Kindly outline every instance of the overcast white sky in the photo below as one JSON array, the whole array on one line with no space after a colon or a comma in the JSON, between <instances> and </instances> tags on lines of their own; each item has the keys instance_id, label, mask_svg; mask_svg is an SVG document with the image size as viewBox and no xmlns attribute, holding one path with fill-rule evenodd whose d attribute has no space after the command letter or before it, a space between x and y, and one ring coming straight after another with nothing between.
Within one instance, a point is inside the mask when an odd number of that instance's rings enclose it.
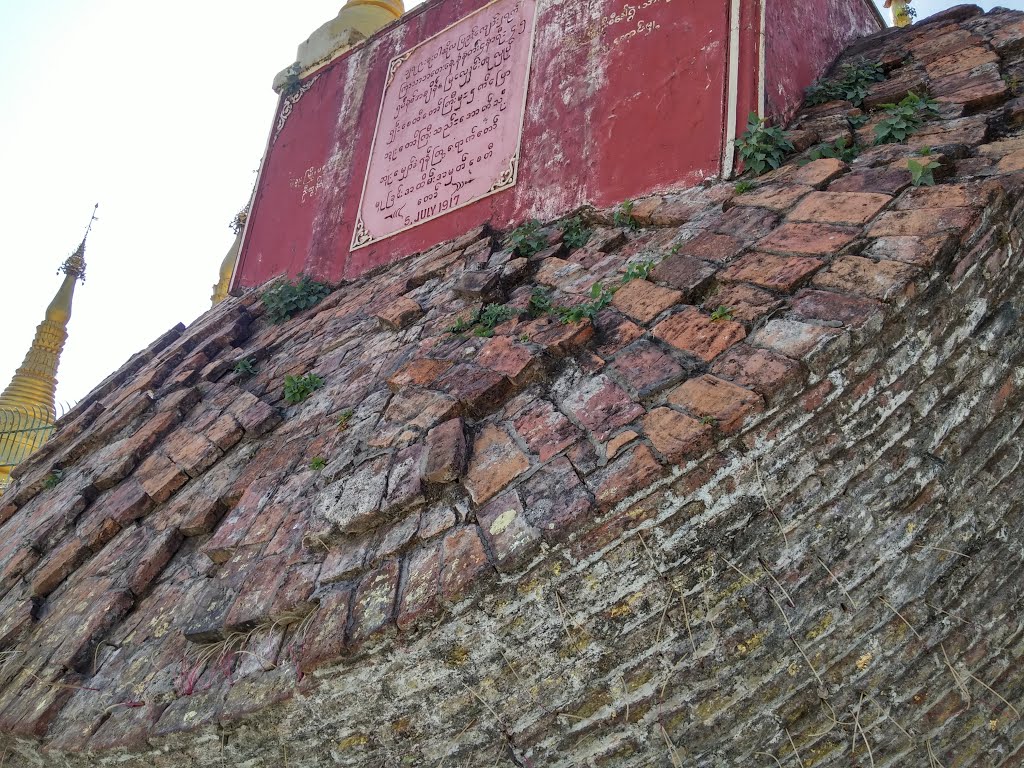
<instances>
[{"instance_id":1,"label":"overcast white sky","mask_svg":"<svg viewBox=\"0 0 1024 768\"><path fill-rule=\"evenodd\" d=\"M207 308L220 261L234 238L227 224L248 199L277 102L269 86L275 73L293 62L297 45L338 11L342 0L302 0L288 3L259 0L185 0L158 4L136 0L0 0L0 72L6 84L0 119L0 314L4 326L0 351L0 390L23 359L46 306L61 282L54 272L80 241L94 202L100 202L99 218L88 241L88 281L79 287L59 377L58 400L75 402L134 353L180 320L187 324ZM946 0L915 0L921 17L954 4ZM995 4L1024 10L1024 0L1003 0Z\"/></svg>"}]
</instances>

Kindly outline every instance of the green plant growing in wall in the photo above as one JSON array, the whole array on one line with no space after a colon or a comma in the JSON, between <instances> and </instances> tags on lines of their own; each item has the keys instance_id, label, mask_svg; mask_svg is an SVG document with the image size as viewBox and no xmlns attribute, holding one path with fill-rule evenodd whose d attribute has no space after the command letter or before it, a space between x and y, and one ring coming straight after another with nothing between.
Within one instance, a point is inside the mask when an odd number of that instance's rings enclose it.
<instances>
[{"instance_id":1,"label":"green plant growing in wall","mask_svg":"<svg viewBox=\"0 0 1024 768\"><path fill-rule=\"evenodd\" d=\"M655 260L642 260L644 261L633 262L628 264L621 280L622 285L635 279L646 279L656 265Z\"/></svg>"},{"instance_id":2,"label":"green plant growing in wall","mask_svg":"<svg viewBox=\"0 0 1024 768\"><path fill-rule=\"evenodd\" d=\"M843 64L839 69L835 77L815 83L806 90L806 105L812 106L836 100L847 100L858 107L862 105L873 83L885 80L885 74L882 65L877 62L860 60Z\"/></svg>"},{"instance_id":3,"label":"green plant growing in wall","mask_svg":"<svg viewBox=\"0 0 1024 768\"><path fill-rule=\"evenodd\" d=\"M537 219L531 219L510 232L508 236L508 242L519 256L528 258L545 249L548 245L548 238L542 231L542 225Z\"/></svg>"},{"instance_id":4,"label":"green plant growing in wall","mask_svg":"<svg viewBox=\"0 0 1024 768\"><path fill-rule=\"evenodd\" d=\"M53 469L49 475L44 479L43 484L45 489L52 489L57 487L64 478L64 472L60 469Z\"/></svg>"},{"instance_id":5,"label":"green plant growing in wall","mask_svg":"<svg viewBox=\"0 0 1024 768\"><path fill-rule=\"evenodd\" d=\"M480 311L477 321L477 325L474 331L475 335L482 337L491 337L496 326L514 317L518 313L515 308L502 304L488 304Z\"/></svg>"},{"instance_id":6,"label":"green plant growing in wall","mask_svg":"<svg viewBox=\"0 0 1024 768\"><path fill-rule=\"evenodd\" d=\"M564 225L563 236L563 241L569 250L575 250L586 245L592 234L592 229L586 226L581 216L577 215L568 219Z\"/></svg>"},{"instance_id":7,"label":"green plant growing in wall","mask_svg":"<svg viewBox=\"0 0 1024 768\"><path fill-rule=\"evenodd\" d=\"M353 409L349 408L341 411L337 418L336 423L339 430L344 431L348 428L354 415Z\"/></svg>"},{"instance_id":8,"label":"green plant growing in wall","mask_svg":"<svg viewBox=\"0 0 1024 768\"><path fill-rule=\"evenodd\" d=\"M252 358L242 358L236 362L232 370L237 374L245 376L251 376L256 373L255 362Z\"/></svg>"},{"instance_id":9,"label":"green plant growing in wall","mask_svg":"<svg viewBox=\"0 0 1024 768\"><path fill-rule=\"evenodd\" d=\"M840 137L831 143L823 143L816 146L809 151L808 156L811 161L822 159L838 159L844 162L850 162L858 156L860 149L856 144L851 144L849 140L845 137Z\"/></svg>"},{"instance_id":10,"label":"green plant growing in wall","mask_svg":"<svg viewBox=\"0 0 1024 768\"><path fill-rule=\"evenodd\" d=\"M720 304L711 314L710 317L712 321L732 320L733 317L731 308Z\"/></svg>"},{"instance_id":11,"label":"green plant growing in wall","mask_svg":"<svg viewBox=\"0 0 1024 768\"><path fill-rule=\"evenodd\" d=\"M286 376L284 384L284 396L286 401L291 404L301 403L306 399L315 391L319 389L324 385L324 381L320 377L314 373L310 373L303 376L298 377L290 375Z\"/></svg>"},{"instance_id":12,"label":"green plant growing in wall","mask_svg":"<svg viewBox=\"0 0 1024 768\"><path fill-rule=\"evenodd\" d=\"M734 194L741 195L749 191L754 187L754 183L750 180L741 180L734 185ZM680 246L676 245L673 254L677 251Z\"/></svg>"},{"instance_id":13,"label":"green plant growing in wall","mask_svg":"<svg viewBox=\"0 0 1024 768\"><path fill-rule=\"evenodd\" d=\"M633 214L634 205L634 201L630 200L625 200L615 210L613 214L613 226L625 229L635 230L640 228L640 223Z\"/></svg>"},{"instance_id":14,"label":"green plant growing in wall","mask_svg":"<svg viewBox=\"0 0 1024 768\"><path fill-rule=\"evenodd\" d=\"M899 102L895 104L891 103L882 105L885 116L874 128L876 145L888 143L901 143L920 127L927 118L938 114L938 102L932 99L918 96L915 92L911 92Z\"/></svg>"},{"instance_id":15,"label":"green plant growing in wall","mask_svg":"<svg viewBox=\"0 0 1024 768\"><path fill-rule=\"evenodd\" d=\"M582 303L570 306L564 306L558 305L553 308L553 312L563 323L568 324L579 322L585 319L592 319L611 302L617 287L607 287L595 282L589 293L590 300Z\"/></svg>"},{"instance_id":16,"label":"green plant growing in wall","mask_svg":"<svg viewBox=\"0 0 1024 768\"><path fill-rule=\"evenodd\" d=\"M939 168L941 165L933 160L927 160L919 161L912 159L908 159L907 164L908 169L911 175L911 182L914 187L927 186L932 186L936 183L933 174L934 170Z\"/></svg>"},{"instance_id":17,"label":"green plant growing in wall","mask_svg":"<svg viewBox=\"0 0 1024 768\"><path fill-rule=\"evenodd\" d=\"M746 169L756 176L760 176L770 169L776 169L781 166L786 154L793 151L793 145L781 128L766 125L765 121L752 112L748 118L747 129L736 142L736 147Z\"/></svg>"},{"instance_id":18,"label":"green plant growing in wall","mask_svg":"<svg viewBox=\"0 0 1024 768\"><path fill-rule=\"evenodd\" d=\"M319 471L325 468L327 464L326 460L319 456L315 456L310 462L309 468L314 471Z\"/></svg>"},{"instance_id":19,"label":"green plant growing in wall","mask_svg":"<svg viewBox=\"0 0 1024 768\"><path fill-rule=\"evenodd\" d=\"M272 286L265 291L261 298L263 304L266 309L268 319L273 323L278 324L285 322L296 314L317 304L330 293L330 288L327 284L314 281L305 275L301 275L295 283L285 281Z\"/></svg>"}]
</instances>

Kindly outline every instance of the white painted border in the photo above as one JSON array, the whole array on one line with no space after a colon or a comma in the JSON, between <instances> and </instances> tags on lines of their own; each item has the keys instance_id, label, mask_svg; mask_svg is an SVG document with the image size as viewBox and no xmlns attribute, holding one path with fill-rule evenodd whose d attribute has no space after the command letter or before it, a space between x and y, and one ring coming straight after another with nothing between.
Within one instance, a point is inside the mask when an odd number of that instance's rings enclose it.
<instances>
[{"instance_id":1,"label":"white painted border","mask_svg":"<svg viewBox=\"0 0 1024 768\"><path fill-rule=\"evenodd\" d=\"M767 6L768 0L758 0L760 6L758 66L758 85L757 104L758 116L763 119L766 117L766 47L767 37L766 30Z\"/></svg>"},{"instance_id":2,"label":"white painted border","mask_svg":"<svg viewBox=\"0 0 1024 768\"><path fill-rule=\"evenodd\" d=\"M729 23L729 54L726 114L726 128L722 159L722 179L732 178L734 172L738 97L740 33L741 29L740 18L741 0L731 0L731 5Z\"/></svg>"},{"instance_id":3,"label":"white painted border","mask_svg":"<svg viewBox=\"0 0 1024 768\"><path fill-rule=\"evenodd\" d=\"M517 184L519 169L521 165L521 151L523 131L525 124L527 100L530 90L536 29L540 8L540 0L533 0L533 18L530 31L525 86L523 92L518 137L514 154L508 159L514 168L513 180L497 190L487 192L455 207L413 224L367 241L358 245L354 242L361 222L361 214L382 113L386 96L390 83L386 82L382 92L371 145L364 174L364 180L353 226L353 233L349 248L350 253L390 238L472 204L499 192L512 188ZM394 57L389 63L389 73L393 73L395 62L404 61L416 50L476 15L505 0L493 0L485 5L451 24L447 27Z\"/></svg>"}]
</instances>

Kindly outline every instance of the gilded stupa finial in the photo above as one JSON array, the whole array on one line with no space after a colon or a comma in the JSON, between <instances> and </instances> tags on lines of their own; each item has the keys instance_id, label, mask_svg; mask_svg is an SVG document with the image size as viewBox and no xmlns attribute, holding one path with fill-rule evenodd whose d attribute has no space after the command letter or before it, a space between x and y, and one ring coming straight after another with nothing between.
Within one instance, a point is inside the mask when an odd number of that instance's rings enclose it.
<instances>
[{"instance_id":1,"label":"gilded stupa finial","mask_svg":"<svg viewBox=\"0 0 1024 768\"><path fill-rule=\"evenodd\" d=\"M67 324L70 319L75 286L78 281L84 282L86 269L85 254L86 241L96 217L97 204L94 209L81 243L57 271L65 276L59 289L46 309L43 321L37 328L32 344L22 364L15 373L10 383L0 396L0 491L8 483L11 469L41 447L51 434L56 420L55 398L57 382L56 376L62 351L68 335Z\"/></svg>"}]
</instances>

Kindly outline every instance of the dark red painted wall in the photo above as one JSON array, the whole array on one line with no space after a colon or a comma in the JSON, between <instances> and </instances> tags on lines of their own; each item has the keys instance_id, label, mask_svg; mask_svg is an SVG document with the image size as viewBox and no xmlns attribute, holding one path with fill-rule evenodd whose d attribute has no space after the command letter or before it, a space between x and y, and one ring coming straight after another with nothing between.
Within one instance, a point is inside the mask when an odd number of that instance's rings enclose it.
<instances>
[{"instance_id":1,"label":"dark red painted wall","mask_svg":"<svg viewBox=\"0 0 1024 768\"><path fill-rule=\"evenodd\" d=\"M600 0L592 4L574 0L545 1L539 8L517 186L350 254L349 249L388 63L392 57L437 33L484 5L487 0L436 0L417 9L304 82L302 97L283 99L264 164L233 284L237 288L256 286L280 274L308 273L334 282L424 249L487 222L499 230L532 217L551 219L585 203L603 206L666 188L688 186L720 173L725 130L730 0ZM870 0L823 0L830 12L799 15L797 0L768 0L771 23L791 25L768 30L769 66L793 71L770 75L768 83L783 90L770 101L777 112L798 102L802 90L850 38L869 29L871 20L858 9ZM758 0L742 0L738 130L757 103L757 72L760 14ZM852 20L854 31L838 29L844 14Z\"/></svg>"},{"instance_id":2,"label":"dark red painted wall","mask_svg":"<svg viewBox=\"0 0 1024 768\"><path fill-rule=\"evenodd\" d=\"M768 0L766 26L767 90L767 113L784 122L793 115L801 102L804 91L832 64L838 54L851 40L881 30L883 23L871 0L815 0L811 3L788 0Z\"/></svg>"}]
</instances>

